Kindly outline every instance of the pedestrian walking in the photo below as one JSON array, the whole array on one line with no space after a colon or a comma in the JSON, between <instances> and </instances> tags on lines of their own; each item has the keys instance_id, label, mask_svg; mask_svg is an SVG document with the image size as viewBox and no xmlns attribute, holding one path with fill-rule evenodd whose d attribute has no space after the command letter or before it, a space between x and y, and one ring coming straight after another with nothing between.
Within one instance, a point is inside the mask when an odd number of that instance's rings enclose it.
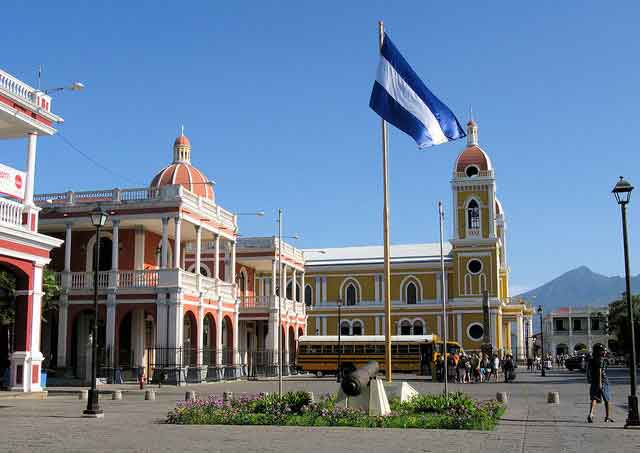
<instances>
[{"instance_id":1,"label":"pedestrian walking","mask_svg":"<svg viewBox=\"0 0 640 453\"><path fill-rule=\"evenodd\" d=\"M593 418L595 414L596 405L604 401L605 411L605 422L615 422L610 416L610 395L608 379L606 374L607 362L605 358L605 352L604 348L600 343L593 346L593 357L590 359L588 367L588 378L590 381L590 401L591 399L590 411L587 418L587 423L593 423Z\"/></svg>"}]
</instances>

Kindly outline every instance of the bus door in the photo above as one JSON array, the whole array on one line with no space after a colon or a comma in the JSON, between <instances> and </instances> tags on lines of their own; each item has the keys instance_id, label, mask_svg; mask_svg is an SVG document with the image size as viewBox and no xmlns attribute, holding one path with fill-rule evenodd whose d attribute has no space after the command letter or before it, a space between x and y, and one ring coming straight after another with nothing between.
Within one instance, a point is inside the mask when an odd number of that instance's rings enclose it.
<instances>
[{"instance_id":1,"label":"bus door","mask_svg":"<svg viewBox=\"0 0 640 453\"><path fill-rule=\"evenodd\" d=\"M420 344L420 365L421 375L431 375L431 364L433 357L433 349L432 344Z\"/></svg>"}]
</instances>

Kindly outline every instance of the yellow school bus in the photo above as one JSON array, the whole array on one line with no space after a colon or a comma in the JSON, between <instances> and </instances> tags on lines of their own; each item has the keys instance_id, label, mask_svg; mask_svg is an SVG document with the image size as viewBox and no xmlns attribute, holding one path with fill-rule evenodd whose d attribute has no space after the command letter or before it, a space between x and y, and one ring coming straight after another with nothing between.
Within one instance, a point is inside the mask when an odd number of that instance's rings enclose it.
<instances>
[{"instance_id":1,"label":"yellow school bus","mask_svg":"<svg viewBox=\"0 0 640 453\"><path fill-rule=\"evenodd\" d=\"M378 361L382 373L385 368L385 337L381 335L366 335L362 336L341 336L340 341L337 336L300 336L298 343L298 350L296 356L296 366L300 372L314 373L318 376L329 374L337 374L339 361L340 367L344 372L351 370L370 361ZM436 335L400 335L391 337L392 347L392 360L393 372L415 374L430 375L436 358L441 354L443 341ZM448 353L460 352L462 347L456 342L448 341Z\"/></svg>"}]
</instances>

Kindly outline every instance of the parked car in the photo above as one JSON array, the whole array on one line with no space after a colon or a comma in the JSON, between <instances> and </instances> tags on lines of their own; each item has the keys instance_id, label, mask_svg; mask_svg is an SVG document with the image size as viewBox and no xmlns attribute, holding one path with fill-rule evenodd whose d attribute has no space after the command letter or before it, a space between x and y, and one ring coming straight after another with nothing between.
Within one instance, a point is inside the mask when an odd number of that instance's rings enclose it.
<instances>
[{"instance_id":1,"label":"parked car","mask_svg":"<svg viewBox=\"0 0 640 453\"><path fill-rule=\"evenodd\" d=\"M577 370L582 371L586 371L587 365L587 354L576 354L576 355L569 357L565 360L565 364L566 368L570 371Z\"/></svg>"}]
</instances>

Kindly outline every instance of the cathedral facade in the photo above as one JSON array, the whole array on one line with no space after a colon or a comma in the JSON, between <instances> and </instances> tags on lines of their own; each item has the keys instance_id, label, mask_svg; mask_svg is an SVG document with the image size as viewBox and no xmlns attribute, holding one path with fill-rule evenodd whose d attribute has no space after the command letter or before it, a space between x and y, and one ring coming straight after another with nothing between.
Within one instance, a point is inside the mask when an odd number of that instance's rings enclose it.
<instances>
[{"instance_id":1,"label":"cathedral facade","mask_svg":"<svg viewBox=\"0 0 640 453\"><path fill-rule=\"evenodd\" d=\"M493 166L488 154L478 145L478 126L473 120L467 124L467 145L455 161L451 183L453 206L454 237L444 245L448 333L450 339L458 341L467 351L479 351L483 342L490 342L496 350L524 359L529 342L525 335L525 326L530 330L533 313L523 302L512 300L509 293L509 269L507 257L506 216L496 193L496 180ZM307 281L305 291L311 307L308 311L307 330L310 335L337 335L339 328L342 335L383 335L385 330L384 311L383 246L366 246L324 249L320 252L311 252L306 255ZM442 298L440 255L440 243L391 245L391 271L392 335L443 333ZM488 326L483 309L483 291L488 293ZM337 301L341 304L339 322Z\"/></svg>"}]
</instances>

